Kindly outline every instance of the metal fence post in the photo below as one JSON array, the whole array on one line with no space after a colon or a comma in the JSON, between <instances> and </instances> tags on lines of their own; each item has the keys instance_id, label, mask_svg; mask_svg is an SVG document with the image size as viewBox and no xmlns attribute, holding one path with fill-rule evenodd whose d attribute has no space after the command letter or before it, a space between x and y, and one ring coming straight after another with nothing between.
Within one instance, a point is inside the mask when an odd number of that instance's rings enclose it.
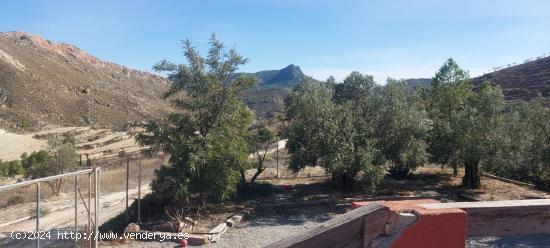
<instances>
[{"instance_id":1,"label":"metal fence post","mask_svg":"<svg viewBox=\"0 0 550 248\"><path fill-rule=\"evenodd\" d=\"M74 178L75 182L74 181L75 196L74 203L75 211L74 209L75 216L74 218L75 230L78 231L78 194L81 197L84 205L88 211L88 224L87 229L91 230L91 199L92 191L91 172L97 171L98 174L96 180L100 181L100 169L94 169L93 168L51 176L5 185L0 186L0 192L7 190L28 186L32 187L34 184L36 188L36 206L34 219L36 218L35 228L36 234L36 247L40 247L40 239L44 237L40 233L40 222L42 210L40 201L41 199L41 182L46 182L55 180L59 180L63 178ZM85 200L80 191L78 176L88 174L88 205L86 206ZM96 208L98 208L100 204L99 194L100 187L99 182L97 182L96 193ZM92 233L90 230L85 238L89 240L88 248L92 245L91 241ZM95 218L99 219L99 208L96 211L97 217Z\"/></svg>"},{"instance_id":2,"label":"metal fence post","mask_svg":"<svg viewBox=\"0 0 550 248\"><path fill-rule=\"evenodd\" d=\"M141 216L140 212L141 206L141 186L142 168L142 158L140 154L139 158L138 177L138 193L137 212L137 222L140 223L141 221Z\"/></svg>"},{"instance_id":3,"label":"metal fence post","mask_svg":"<svg viewBox=\"0 0 550 248\"><path fill-rule=\"evenodd\" d=\"M78 176L75 176L74 179L75 183L74 188L74 192L75 196L74 197L74 201L75 219L74 223L75 225L75 233L78 232L78 196Z\"/></svg>"},{"instance_id":4,"label":"metal fence post","mask_svg":"<svg viewBox=\"0 0 550 248\"><path fill-rule=\"evenodd\" d=\"M36 242L36 247L40 247L40 237L39 233L40 219L40 182L36 183L36 233L37 237Z\"/></svg>"},{"instance_id":5,"label":"metal fence post","mask_svg":"<svg viewBox=\"0 0 550 248\"><path fill-rule=\"evenodd\" d=\"M88 236L88 243L89 243L88 247L91 247L92 242L90 238L91 238L91 227L92 229L91 222L91 196L92 192L91 190L92 186L91 175L92 172L91 171L88 175L88 228L86 236L87 234Z\"/></svg>"},{"instance_id":6,"label":"metal fence post","mask_svg":"<svg viewBox=\"0 0 550 248\"><path fill-rule=\"evenodd\" d=\"M129 203L129 166L129 156L127 156L126 163L126 201L125 216L126 224L130 223L129 222L129 215L128 211Z\"/></svg>"},{"instance_id":7,"label":"metal fence post","mask_svg":"<svg viewBox=\"0 0 550 248\"><path fill-rule=\"evenodd\" d=\"M98 213L99 205L98 207L99 201L99 195L98 178L98 174L99 168L95 168L94 172L94 176L95 184L94 182L95 187L95 191L94 204L95 209L94 214L95 225L94 230L95 235L94 242L94 247L96 248L98 247L99 231L98 233L99 222Z\"/></svg>"}]
</instances>

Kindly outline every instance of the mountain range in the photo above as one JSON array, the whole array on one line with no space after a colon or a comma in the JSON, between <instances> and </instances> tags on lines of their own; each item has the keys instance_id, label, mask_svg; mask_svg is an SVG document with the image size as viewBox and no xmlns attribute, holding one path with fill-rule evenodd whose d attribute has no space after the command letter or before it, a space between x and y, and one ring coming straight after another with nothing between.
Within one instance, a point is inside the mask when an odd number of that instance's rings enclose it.
<instances>
[{"instance_id":1,"label":"mountain range","mask_svg":"<svg viewBox=\"0 0 550 248\"><path fill-rule=\"evenodd\" d=\"M103 61L70 44L54 42L32 34L21 32L0 32L0 128L30 130L47 128L51 126L97 126L105 128L120 129L126 126L131 122L159 118L172 110L171 104L160 96L169 88L169 82L159 75L132 69L114 63ZM500 85L507 100L528 100L538 96L550 97L550 56L490 73L473 79L474 83L478 85L485 81ZM256 77L259 83L240 97L259 117L269 117L274 113L283 111L284 100L293 87L308 79L317 81L305 75L299 67L292 64L278 70L268 70L251 73L239 73ZM431 79L419 78L405 80L409 87L430 87Z\"/></svg>"}]
</instances>

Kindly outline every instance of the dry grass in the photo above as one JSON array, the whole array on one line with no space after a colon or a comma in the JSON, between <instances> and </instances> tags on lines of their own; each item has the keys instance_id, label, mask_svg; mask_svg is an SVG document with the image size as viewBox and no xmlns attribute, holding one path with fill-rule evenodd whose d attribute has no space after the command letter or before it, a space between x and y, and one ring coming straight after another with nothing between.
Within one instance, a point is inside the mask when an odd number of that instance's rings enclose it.
<instances>
[{"instance_id":1,"label":"dry grass","mask_svg":"<svg viewBox=\"0 0 550 248\"><path fill-rule=\"evenodd\" d=\"M100 186L101 193L119 192L125 190L126 184L126 159L116 158L112 160L104 160L92 163L93 165L102 167L101 181ZM4 208L15 203L23 203L34 202L36 198L36 186L32 185L6 191L0 192L0 208ZM74 178L68 178L64 180L59 196L52 195L51 191L44 182L41 186L41 199L48 200L56 200L73 197L74 189ZM142 159L142 185L149 184L154 177L154 170L167 161L165 156L161 156L154 158ZM129 182L130 188L135 188L138 184L137 176L138 174L137 159L133 158L130 164L130 178ZM78 177L79 182L79 186L84 197L88 191L88 176L83 175Z\"/></svg>"},{"instance_id":2,"label":"dry grass","mask_svg":"<svg viewBox=\"0 0 550 248\"><path fill-rule=\"evenodd\" d=\"M416 196L440 199L445 200L466 200L473 199L481 201L506 200L527 199L546 198L550 198L550 194L531 187L521 186L493 179L482 177L481 182L482 186L478 189L467 189L461 186L462 178L464 174L463 170L459 170L459 174L456 177L452 175L452 170L449 168L442 168L435 166L428 165L417 169L417 170L410 179L402 181L386 178L378 188L377 196L408 196L406 197Z\"/></svg>"}]
</instances>

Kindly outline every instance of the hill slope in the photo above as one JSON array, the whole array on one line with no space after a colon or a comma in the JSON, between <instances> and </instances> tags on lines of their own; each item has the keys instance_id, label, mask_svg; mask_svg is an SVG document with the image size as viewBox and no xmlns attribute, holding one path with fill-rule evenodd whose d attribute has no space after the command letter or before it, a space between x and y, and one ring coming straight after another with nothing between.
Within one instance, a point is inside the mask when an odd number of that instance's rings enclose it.
<instances>
[{"instance_id":1,"label":"hill slope","mask_svg":"<svg viewBox=\"0 0 550 248\"><path fill-rule=\"evenodd\" d=\"M507 100L528 100L540 96L550 98L550 57L540 59L500 70L478 77L473 80L475 85L479 85L485 81L489 81L493 84L500 85Z\"/></svg>"},{"instance_id":2,"label":"hill slope","mask_svg":"<svg viewBox=\"0 0 550 248\"><path fill-rule=\"evenodd\" d=\"M304 82L309 77L306 77L299 67L292 64L279 70L268 70L251 73L244 73L257 78L259 82L258 86L248 91L243 97L244 100L249 107L260 117L268 117L276 112L282 112L284 107L284 100L295 86ZM235 76L242 75L243 74L238 74Z\"/></svg>"},{"instance_id":3,"label":"hill slope","mask_svg":"<svg viewBox=\"0 0 550 248\"><path fill-rule=\"evenodd\" d=\"M51 126L80 126L93 125L102 127L117 128L123 127L130 121L135 121L158 117L170 110L169 103L160 97L168 87L168 82L161 77L145 72L130 69L120 65L100 60L71 45L53 42L31 34L19 32L0 33L0 128L36 129Z\"/></svg>"}]
</instances>

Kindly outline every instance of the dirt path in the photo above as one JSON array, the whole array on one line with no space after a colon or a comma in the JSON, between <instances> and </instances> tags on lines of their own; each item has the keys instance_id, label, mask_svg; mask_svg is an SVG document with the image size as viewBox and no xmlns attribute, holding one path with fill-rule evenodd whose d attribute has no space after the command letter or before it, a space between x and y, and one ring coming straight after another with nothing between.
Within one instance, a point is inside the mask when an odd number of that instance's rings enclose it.
<instances>
[{"instance_id":1,"label":"dirt path","mask_svg":"<svg viewBox=\"0 0 550 248\"><path fill-rule=\"evenodd\" d=\"M49 208L50 210L49 214L40 218L40 230L46 230L68 228L74 227L74 198L68 197L72 199L67 199L55 201L47 201L41 202L41 206ZM101 225L125 210L125 192L115 192L107 194L101 194L100 199L100 217L99 221ZM36 226L36 219L28 219L23 221L0 227L0 239L4 237L13 231L34 231ZM9 216L12 218L24 217L29 215L28 210L35 207L34 203L29 203L11 207L2 210L3 216ZM79 198L78 213L78 220L79 226L84 226L87 222L87 212L81 200ZM129 190L130 198L130 203L133 202L133 198L137 197L138 188ZM141 191L143 196L150 192L149 185L143 185ZM94 206L93 205L94 199L92 199L92 211Z\"/></svg>"}]
</instances>

